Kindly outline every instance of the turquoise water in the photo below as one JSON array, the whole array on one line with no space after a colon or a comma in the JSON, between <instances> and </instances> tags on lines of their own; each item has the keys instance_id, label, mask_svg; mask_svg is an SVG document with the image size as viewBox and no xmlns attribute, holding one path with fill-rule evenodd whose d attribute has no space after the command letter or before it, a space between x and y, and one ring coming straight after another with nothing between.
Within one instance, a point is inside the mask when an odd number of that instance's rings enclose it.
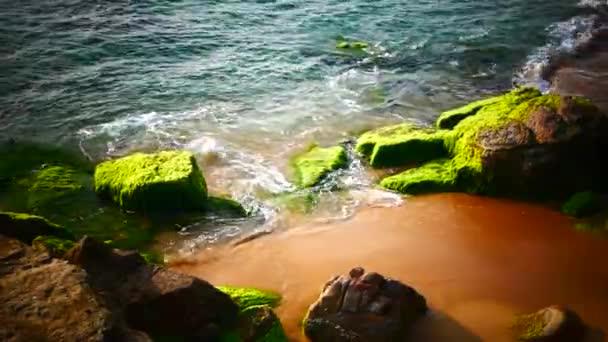
<instances>
[{"instance_id":1,"label":"turquoise water","mask_svg":"<svg viewBox=\"0 0 608 342\"><path fill-rule=\"evenodd\" d=\"M408 119L429 124L441 110L481 96L511 88L513 82L540 84L539 70L552 52L569 48L592 23L588 9L573 1L507 0L468 1L456 0L400 0L222 1L197 0L169 1L125 1L28 0L16 2L0 1L0 134L76 147L95 161L135 151L174 147L187 148L198 154L211 187L259 208L267 195L291 189L286 165L288 157L311 142L333 143L350 138L363 129ZM344 216L360 203L395 201L389 194L369 195L373 178L358 164L338 177L347 191L328 212ZM340 51L335 46L339 39L369 42L370 46L363 54ZM266 219L277 210L266 204Z\"/></svg>"}]
</instances>

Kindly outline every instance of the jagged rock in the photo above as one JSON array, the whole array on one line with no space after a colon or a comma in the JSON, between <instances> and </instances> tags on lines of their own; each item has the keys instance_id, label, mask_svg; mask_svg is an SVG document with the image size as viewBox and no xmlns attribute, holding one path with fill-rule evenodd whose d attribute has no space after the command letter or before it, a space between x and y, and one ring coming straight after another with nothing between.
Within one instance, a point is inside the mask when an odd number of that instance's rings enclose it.
<instances>
[{"instance_id":1,"label":"jagged rock","mask_svg":"<svg viewBox=\"0 0 608 342\"><path fill-rule=\"evenodd\" d=\"M38 236L43 235L51 235L68 239L72 239L75 237L69 231L60 226L49 221L43 217L22 213L0 212L0 234L20 240L29 244Z\"/></svg>"},{"instance_id":2,"label":"jagged rock","mask_svg":"<svg viewBox=\"0 0 608 342\"><path fill-rule=\"evenodd\" d=\"M91 286L104 294L109 302L124 310L126 320L129 326L156 336L167 337L176 336L208 340L215 340L222 331L236 324L238 309L229 296L203 280L148 264L139 253L116 250L111 250L108 246L93 239L85 237L68 253L67 258L70 262L78 265L88 272Z\"/></svg>"},{"instance_id":3,"label":"jagged rock","mask_svg":"<svg viewBox=\"0 0 608 342\"><path fill-rule=\"evenodd\" d=\"M519 340L543 342L575 342L580 341L584 337L585 329L580 317L573 311L565 307L557 305L553 305L542 309L535 313L520 315L515 318L514 327Z\"/></svg>"},{"instance_id":4,"label":"jagged rock","mask_svg":"<svg viewBox=\"0 0 608 342\"><path fill-rule=\"evenodd\" d=\"M386 278L376 272L367 272L362 268L358 267L351 270L347 276L335 276L324 285L322 293L318 299L310 308L304 322L304 331L307 337L315 342L335 341L395 341L403 337L409 326L427 311L426 300L412 288L396 280Z\"/></svg>"}]
</instances>

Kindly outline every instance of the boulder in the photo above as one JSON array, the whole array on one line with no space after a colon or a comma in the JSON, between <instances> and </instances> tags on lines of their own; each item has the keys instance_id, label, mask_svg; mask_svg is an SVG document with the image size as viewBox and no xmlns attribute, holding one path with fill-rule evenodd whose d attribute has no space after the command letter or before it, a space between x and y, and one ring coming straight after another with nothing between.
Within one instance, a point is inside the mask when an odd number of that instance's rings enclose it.
<instances>
[{"instance_id":1,"label":"boulder","mask_svg":"<svg viewBox=\"0 0 608 342\"><path fill-rule=\"evenodd\" d=\"M85 236L66 256L70 263L77 265L86 271L92 288L99 292L106 301L112 304L115 309L123 313L129 327L146 333L157 338L182 338L204 340L216 340L223 331L230 329L236 324L238 309L230 297L205 281L183 274L173 272L147 263L139 253L116 250Z\"/></svg>"},{"instance_id":2,"label":"boulder","mask_svg":"<svg viewBox=\"0 0 608 342\"><path fill-rule=\"evenodd\" d=\"M367 132L359 137L355 150L360 154L368 159L371 166L375 168L395 167L432 160L438 158L445 157L449 154L445 147L444 142L446 131L437 131L433 129L419 127L413 124L407 123L385 127Z\"/></svg>"},{"instance_id":3,"label":"boulder","mask_svg":"<svg viewBox=\"0 0 608 342\"><path fill-rule=\"evenodd\" d=\"M13 252L0 255L0 307L0 340L5 341L92 341L123 340L129 336L129 332L116 313L108 305L86 282L87 272L62 260L52 259L46 254L32 249L19 241L0 236L0 245L3 252L7 246Z\"/></svg>"},{"instance_id":4,"label":"boulder","mask_svg":"<svg viewBox=\"0 0 608 342\"><path fill-rule=\"evenodd\" d=\"M82 179L88 176L68 166L58 165L46 165L35 173L34 178L28 190L28 208L37 208L45 205L51 202L56 201L66 196L74 195L81 191L84 187Z\"/></svg>"},{"instance_id":5,"label":"boulder","mask_svg":"<svg viewBox=\"0 0 608 342\"><path fill-rule=\"evenodd\" d=\"M517 316L514 321L513 326L519 340L545 342L574 342L581 341L585 334L585 328L579 316L573 311L565 307L557 305L553 305L530 314L524 314Z\"/></svg>"},{"instance_id":6,"label":"boulder","mask_svg":"<svg viewBox=\"0 0 608 342\"><path fill-rule=\"evenodd\" d=\"M326 283L320 296L311 306L303 323L305 335L313 342L326 341L397 341L402 339L411 324L426 313L427 309L426 300L412 288L396 280L386 278L376 272L367 272L359 267L351 270L348 275L334 277Z\"/></svg>"},{"instance_id":7,"label":"boulder","mask_svg":"<svg viewBox=\"0 0 608 342\"><path fill-rule=\"evenodd\" d=\"M129 210L152 211L203 209L207 195L206 183L194 157L189 151L162 151L158 153L152 154L137 153L118 159L101 163L96 167L94 176L95 190L99 196L110 199L121 206L121 208Z\"/></svg>"},{"instance_id":8,"label":"boulder","mask_svg":"<svg viewBox=\"0 0 608 342\"><path fill-rule=\"evenodd\" d=\"M22 213L0 212L0 234L20 240L30 245L34 239L41 235L51 235L68 239L74 239L73 234L59 225L52 223L43 217Z\"/></svg>"},{"instance_id":9,"label":"boulder","mask_svg":"<svg viewBox=\"0 0 608 342\"><path fill-rule=\"evenodd\" d=\"M332 171L346 167L347 163L347 157L345 148L341 146L337 146L326 148L322 148L317 146L313 146L306 152L293 158L291 163L295 173L295 184L300 188L308 188L316 185Z\"/></svg>"},{"instance_id":10,"label":"boulder","mask_svg":"<svg viewBox=\"0 0 608 342\"><path fill-rule=\"evenodd\" d=\"M565 196L584 189L605 187L608 183L603 171L603 161L608 155L608 118L586 99L553 95L541 95L538 91L522 88L505 95L479 102L442 114L437 126L452 129L441 129L433 133L426 130L419 132L442 140L448 156L433 160L436 155L428 152L427 164L384 179L380 184L385 188L413 194L442 191L455 191L504 196L551 197ZM423 157L416 156L415 152L402 153L401 159L424 161ZM416 133L406 133L407 137Z\"/></svg>"}]
</instances>

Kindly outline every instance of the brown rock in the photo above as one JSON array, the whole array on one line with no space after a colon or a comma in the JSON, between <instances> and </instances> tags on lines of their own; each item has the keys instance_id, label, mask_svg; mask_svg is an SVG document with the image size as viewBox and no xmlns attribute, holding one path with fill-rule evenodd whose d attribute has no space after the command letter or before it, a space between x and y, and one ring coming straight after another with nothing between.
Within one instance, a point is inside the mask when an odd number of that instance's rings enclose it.
<instances>
[{"instance_id":1,"label":"brown rock","mask_svg":"<svg viewBox=\"0 0 608 342\"><path fill-rule=\"evenodd\" d=\"M426 300L413 289L395 280L388 279L377 273L371 272L367 273L361 268L355 268L347 275L332 278L324 287L321 295L311 306L304 324L304 331L307 337L313 342L326 341L395 341L404 335L410 325L427 311Z\"/></svg>"}]
</instances>

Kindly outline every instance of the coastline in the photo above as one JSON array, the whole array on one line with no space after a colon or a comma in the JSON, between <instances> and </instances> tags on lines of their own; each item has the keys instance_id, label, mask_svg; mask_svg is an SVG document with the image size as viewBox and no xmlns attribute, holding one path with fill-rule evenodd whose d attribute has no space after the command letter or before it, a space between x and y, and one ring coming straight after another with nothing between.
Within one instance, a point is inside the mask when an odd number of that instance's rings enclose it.
<instances>
[{"instance_id":1,"label":"coastline","mask_svg":"<svg viewBox=\"0 0 608 342\"><path fill-rule=\"evenodd\" d=\"M513 315L537 309L555 302L571 305L591 327L608 331L608 299L604 290L608 285L608 272L591 260L603 260L608 256L603 239L596 239L592 235L575 231L570 220L549 208L504 200L457 194L441 194L408 199L402 207L366 209L346 222L317 226L305 226L285 232L263 237L243 245L202 251L193 259L173 263L172 269L206 279L215 284L232 284L270 289L283 294L283 302L277 311L291 339L300 342L299 323L309 306L318 294L319 286L332 276L355 266L363 266L407 282L426 296L433 312L413 329L413 340L430 341L513 341L509 325ZM602 341L596 335L588 341Z\"/></svg>"}]
</instances>

